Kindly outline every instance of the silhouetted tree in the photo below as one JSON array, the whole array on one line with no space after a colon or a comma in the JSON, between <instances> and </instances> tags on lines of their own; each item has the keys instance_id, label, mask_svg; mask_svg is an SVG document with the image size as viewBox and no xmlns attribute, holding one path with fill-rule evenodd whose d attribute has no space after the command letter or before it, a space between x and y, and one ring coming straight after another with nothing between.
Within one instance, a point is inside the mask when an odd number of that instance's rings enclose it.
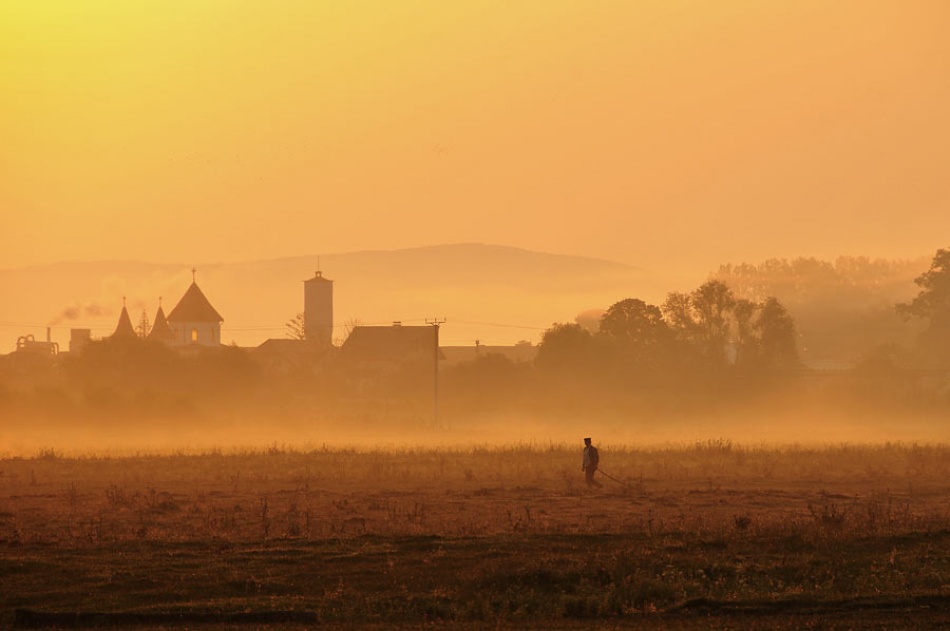
<instances>
[{"instance_id":1,"label":"silhouetted tree","mask_svg":"<svg viewBox=\"0 0 950 631\"><path fill-rule=\"evenodd\" d=\"M906 295L908 283L920 273L921 262L917 260L897 260L871 259L867 257L842 256L830 262L809 258L769 259L757 264L746 263L722 265L712 278L725 282L738 298L750 300L760 306L769 296L777 297L794 317L802 353L813 358L833 358L848 361L865 354L869 349L882 344L906 344L914 339L916 326L902 324L892 305Z\"/></svg>"},{"instance_id":2,"label":"silhouetted tree","mask_svg":"<svg viewBox=\"0 0 950 631\"><path fill-rule=\"evenodd\" d=\"M522 383L523 368L503 355L495 353L480 354L474 360L462 362L452 368L446 369L441 381L443 389L443 401L446 406L469 412L480 412L497 408L509 401Z\"/></svg>"},{"instance_id":3,"label":"silhouetted tree","mask_svg":"<svg viewBox=\"0 0 950 631\"><path fill-rule=\"evenodd\" d=\"M917 277L914 281L921 289L918 295L909 303L898 304L897 309L900 314L907 316L918 317L927 319L931 327L941 329L950 328L950 249L939 249L934 257L929 270Z\"/></svg>"},{"instance_id":4,"label":"silhouetted tree","mask_svg":"<svg viewBox=\"0 0 950 631\"><path fill-rule=\"evenodd\" d=\"M733 313L736 321L737 329L735 364L739 365L753 363L758 355L760 341L756 333L756 323L754 319L759 306L750 300L742 299L737 299L733 307Z\"/></svg>"},{"instance_id":5,"label":"silhouetted tree","mask_svg":"<svg viewBox=\"0 0 950 631\"><path fill-rule=\"evenodd\" d=\"M576 323L557 323L543 333L535 362L540 368L559 370L576 366L589 366L594 354L594 339L591 333Z\"/></svg>"},{"instance_id":6,"label":"silhouetted tree","mask_svg":"<svg viewBox=\"0 0 950 631\"><path fill-rule=\"evenodd\" d=\"M786 308L774 297L768 297L761 307L755 325L758 335L757 349L760 362L765 367L782 369L796 367L799 363L796 326L793 319Z\"/></svg>"},{"instance_id":7,"label":"silhouetted tree","mask_svg":"<svg viewBox=\"0 0 950 631\"><path fill-rule=\"evenodd\" d=\"M735 303L735 297L727 285L721 281L712 280L705 283L689 294L673 292L669 294L662 310L679 344L693 349L712 364L718 365L726 363L726 345L729 339L731 311Z\"/></svg>"},{"instance_id":8,"label":"silhouetted tree","mask_svg":"<svg viewBox=\"0 0 950 631\"><path fill-rule=\"evenodd\" d=\"M695 345L699 337L699 329L693 314L692 303L689 294L678 292L670 292L667 297L662 307L662 311L675 338L681 345L687 347Z\"/></svg>"},{"instance_id":9,"label":"silhouetted tree","mask_svg":"<svg viewBox=\"0 0 950 631\"><path fill-rule=\"evenodd\" d=\"M290 320L285 324L287 337L296 340L306 340L306 333L304 323L304 312L299 312Z\"/></svg>"},{"instance_id":10,"label":"silhouetted tree","mask_svg":"<svg viewBox=\"0 0 950 631\"><path fill-rule=\"evenodd\" d=\"M600 332L624 343L641 348L652 348L662 345L668 337L669 331L660 309L654 305L650 305L639 299L626 299L611 305L600 320Z\"/></svg>"},{"instance_id":11,"label":"silhouetted tree","mask_svg":"<svg viewBox=\"0 0 950 631\"><path fill-rule=\"evenodd\" d=\"M930 359L936 359L945 362L950 358L950 249L938 249L928 270L913 281L922 289L911 302L898 304L895 309L901 316L922 318L928 322L927 329L923 332L921 341L924 354Z\"/></svg>"},{"instance_id":12,"label":"silhouetted tree","mask_svg":"<svg viewBox=\"0 0 950 631\"><path fill-rule=\"evenodd\" d=\"M730 330L730 314L735 301L734 295L727 285L721 281L712 280L703 284L691 294L690 299L697 316L697 322L705 355L715 363L725 363L726 357L725 352Z\"/></svg>"},{"instance_id":13,"label":"silhouetted tree","mask_svg":"<svg viewBox=\"0 0 950 631\"><path fill-rule=\"evenodd\" d=\"M599 338L605 341L608 349L614 357L616 367L619 371L618 377L635 379L639 382L643 381L644 371L658 368L671 350L672 335L659 307L648 304L638 299L626 299L612 305L605 313L600 324Z\"/></svg>"}]
</instances>

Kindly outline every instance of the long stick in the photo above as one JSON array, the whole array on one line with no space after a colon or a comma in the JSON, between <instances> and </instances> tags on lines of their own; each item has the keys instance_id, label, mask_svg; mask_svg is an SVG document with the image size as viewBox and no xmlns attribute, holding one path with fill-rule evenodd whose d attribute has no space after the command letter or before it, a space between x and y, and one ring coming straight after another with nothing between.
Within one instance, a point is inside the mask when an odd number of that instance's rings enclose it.
<instances>
[{"instance_id":1,"label":"long stick","mask_svg":"<svg viewBox=\"0 0 950 631\"><path fill-rule=\"evenodd\" d=\"M596 470L606 477L624 486L628 486L630 485L626 483L616 478L615 478L599 468Z\"/></svg>"}]
</instances>

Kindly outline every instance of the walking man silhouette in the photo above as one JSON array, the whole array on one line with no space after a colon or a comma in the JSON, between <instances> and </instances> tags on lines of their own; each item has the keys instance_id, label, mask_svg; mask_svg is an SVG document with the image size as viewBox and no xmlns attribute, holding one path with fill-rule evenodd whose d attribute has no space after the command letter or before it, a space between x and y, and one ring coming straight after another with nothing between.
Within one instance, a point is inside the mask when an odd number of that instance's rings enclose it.
<instances>
[{"instance_id":1,"label":"walking man silhouette","mask_svg":"<svg viewBox=\"0 0 950 631\"><path fill-rule=\"evenodd\" d=\"M593 478L596 472L599 464L599 454L597 448L592 445L590 437L584 438L585 447L583 453L583 458L582 471L585 471L587 485L590 487L600 487L603 485L597 480Z\"/></svg>"}]
</instances>

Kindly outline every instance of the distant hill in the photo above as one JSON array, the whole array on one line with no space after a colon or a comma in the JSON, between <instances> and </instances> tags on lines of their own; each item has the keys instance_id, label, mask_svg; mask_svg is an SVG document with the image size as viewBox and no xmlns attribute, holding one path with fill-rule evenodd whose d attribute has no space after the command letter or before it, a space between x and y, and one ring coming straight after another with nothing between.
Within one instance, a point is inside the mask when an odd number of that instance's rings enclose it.
<instances>
[{"instance_id":1,"label":"distant hill","mask_svg":"<svg viewBox=\"0 0 950 631\"><path fill-rule=\"evenodd\" d=\"M293 257L228 264L197 264L197 282L223 318L222 340L250 346L272 337L286 337L285 323L303 309L303 281L312 277L319 266L325 277L334 281L334 317L341 337L345 325L358 319L364 324L387 324L397 320L407 324L424 324L426 318L447 318L441 337L445 345L473 344L476 338L487 344L508 344L523 339L535 342L551 323L570 321L582 310L605 307L628 296L659 302L671 288L669 281L631 266L600 259L533 252L519 248L479 244L454 244L387 251L364 251L320 256ZM160 295L167 314L175 305L191 282L191 264L155 264L133 261L68 262L0 270L0 352L11 352L19 335L45 336L45 326L53 326L53 338L66 351L71 327L92 328L94 337L108 335L113 330L124 295L134 324L138 323L143 307L149 319L154 319Z\"/></svg>"}]
</instances>

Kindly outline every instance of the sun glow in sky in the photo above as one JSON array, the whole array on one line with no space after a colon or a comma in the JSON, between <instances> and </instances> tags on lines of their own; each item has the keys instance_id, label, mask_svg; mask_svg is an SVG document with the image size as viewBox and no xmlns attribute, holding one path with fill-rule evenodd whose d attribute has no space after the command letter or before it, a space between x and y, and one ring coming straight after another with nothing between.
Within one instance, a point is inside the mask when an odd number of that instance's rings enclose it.
<instances>
[{"instance_id":1,"label":"sun glow in sky","mask_svg":"<svg viewBox=\"0 0 950 631\"><path fill-rule=\"evenodd\" d=\"M476 241L613 259L647 267L692 265L705 271L725 262L800 255L925 256L946 245L950 227L950 36L950 4L939 0L826 2L561 0L370 0L353 2L209 0L194 2L99 0L0 1L0 208L4 229L0 268L68 260L123 258L162 262L211 262Z\"/></svg>"}]
</instances>

